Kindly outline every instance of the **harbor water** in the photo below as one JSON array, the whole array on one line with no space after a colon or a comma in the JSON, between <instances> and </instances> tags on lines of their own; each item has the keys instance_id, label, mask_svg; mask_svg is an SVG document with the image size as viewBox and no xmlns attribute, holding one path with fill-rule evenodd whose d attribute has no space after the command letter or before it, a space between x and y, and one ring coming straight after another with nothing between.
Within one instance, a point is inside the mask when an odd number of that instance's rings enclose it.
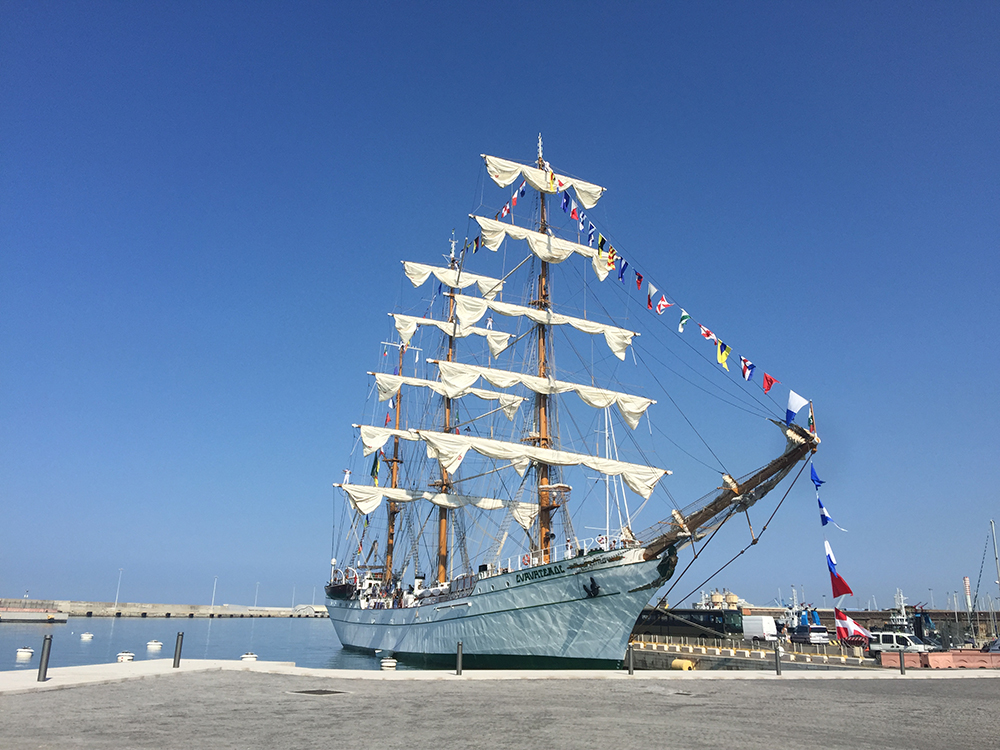
<instances>
[{"instance_id":1,"label":"harbor water","mask_svg":"<svg viewBox=\"0 0 1000 750\"><path fill-rule=\"evenodd\" d=\"M100 618L70 617L66 624L0 623L0 671L19 669L37 669L44 635L53 635L49 668L117 662L118 652L131 651L135 660L173 658L177 631L184 631L182 658L238 660L246 652L256 653L260 660L293 662L299 667L342 669L379 670L379 659L373 655L343 650L327 618L231 618L222 619ZM28 659L18 658L17 650L25 645L34 649L34 655ZM147 643L154 640L162 642L161 649L148 649ZM93 639L85 640L80 637L84 632L93 634Z\"/></svg>"}]
</instances>

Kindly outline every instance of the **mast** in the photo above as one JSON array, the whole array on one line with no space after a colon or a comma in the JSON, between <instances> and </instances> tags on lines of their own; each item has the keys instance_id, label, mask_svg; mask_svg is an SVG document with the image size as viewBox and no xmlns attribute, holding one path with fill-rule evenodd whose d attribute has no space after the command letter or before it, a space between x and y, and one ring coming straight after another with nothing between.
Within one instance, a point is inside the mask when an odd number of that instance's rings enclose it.
<instances>
[{"instance_id":1,"label":"mast","mask_svg":"<svg viewBox=\"0 0 1000 750\"><path fill-rule=\"evenodd\" d=\"M538 547L541 553L541 562L548 563L550 559L551 516L553 509L548 488L549 482L549 465L539 463L537 467L537 474L539 509L539 530ZM548 416L548 394L538 393L535 400L538 432L537 445L542 448L550 448L550 442ZM537 327L538 351L538 377L547 378L549 374L547 355L548 330L546 325L540 323ZM536 306L540 309L550 309L548 282L548 262L542 260L539 271ZM540 190L540 232L545 233L547 228L546 198L544 192ZM537 166L541 169L545 170L545 163L543 158L541 134L539 133Z\"/></svg>"},{"instance_id":2,"label":"mast","mask_svg":"<svg viewBox=\"0 0 1000 750\"><path fill-rule=\"evenodd\" d=\"M395 522L399 511L398 504L391 500L387 503L388 511L388 524L386 546L386 556L385 569L383 573L383 581L388 584L392 579L393 559L395 536ZM390 486L394 489L398 488L398 471L401 460L399 456L399 436L394 436L393 457L389 459L391 468ZM396 392L395 401L395 420L394 427L397 431L400 427L401 393L401 388ZM403 365L404 345L400 344L399 351L399 362L398 367L401 376L403 371Z\"/></svg>"},{"instance_id":3,"label":"mast","mask_svg":"<svg viewBox=\"0 0 1000 750\"><path fill-rule=\"evenodd\" d=\"M444 507L439 507L438 516L438 545L436 581L442 585L447 579L448 549L448 509ZM452 399L446 396L444 400L444 418L443 431L448 434L451 430L451 421ZM449 288L449 322L455 323L455 288ZM448 336L448 344L447 361L451 362L454 358L454 324ZM441 471L440 492L447 492L450 486L450 480L447 472L442 466ZM456 260L454 254L455 240L451 239L452 246L449 264L453 269L456 265Z\"/></svg>"}]
</instances>

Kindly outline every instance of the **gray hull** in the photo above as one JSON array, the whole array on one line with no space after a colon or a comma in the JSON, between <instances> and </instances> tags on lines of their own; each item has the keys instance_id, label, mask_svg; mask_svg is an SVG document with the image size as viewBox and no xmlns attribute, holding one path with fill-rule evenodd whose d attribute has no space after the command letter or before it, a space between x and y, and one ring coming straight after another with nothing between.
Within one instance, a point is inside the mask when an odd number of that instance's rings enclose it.
<instances>
[{"instance_id":1,"label":"gray hull","mask_svg":"<svg viewBox=\"0 0 1000 750\"><path fill-rule=\"evenodd\" d=\"M385 609L363 609L358 600L340 601L327 599L327 609L341 643L349 647L425 657L446 657L454 654L459 640L468 657L521 657L616 662L623 658L629 635L640 612L661 582L657 570L658 560L644 561L641 548L597 553L524 570L495 575L479 580L470 595L407 608ZM591 577L599 587L598 596L589 596L584 587L591 588Z\"/></svg>"}]
</instances>

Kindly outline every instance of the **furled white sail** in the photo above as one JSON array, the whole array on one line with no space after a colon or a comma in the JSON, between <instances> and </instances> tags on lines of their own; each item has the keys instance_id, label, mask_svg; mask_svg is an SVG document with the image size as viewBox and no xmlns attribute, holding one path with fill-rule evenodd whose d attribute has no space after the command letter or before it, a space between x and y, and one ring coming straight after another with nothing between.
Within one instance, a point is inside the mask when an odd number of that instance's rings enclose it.
<instances>
[{"instance_id":1,"label":"furled white sail","mask_svg":"<svg viewBox=\"0 0 1000 750\"><path fill-rule=\"evenodd\" d=\"M403 261L405 273L415 288L425 283L431 274L446 286L452 288L464 289L477 283L480 293L487 299L492 299L503 290L503 281L489 277L470 273L463 270L439 267L413 262Z\"/></svg>"},{"instance_id":2,"label":"furled white sail","mask_svg":"<svg viewBox=\"0 0 1000 750\"><path fill-rule=\"evenodd\" d=\"M394 502L412 502L425 500L439 506L451 509L471 505L486 510L496 510L505 507L505 501L497 498L441 493L351 484L334 484L347 494L353 506L362 514L370 513L379 507L384 498Z\"/></svg>"},{"instance_id":3,"label":"furled white sail","mask_svg":"<svg viewBox=\"0 0 1000 750\"><path fill-rule=\"evenodd\" d=\"M427 445L427 456L438 460L442 468L451 473L455 472L461 464L467 452L471 449L482 455L500 460L509 460L522 477L532 461L548 465L568 466L583 465L610 476L620 476L631 489L645 499L649 498L658 481L666 474L671 474L667 470L598 457L483 438L420 430L416 433Z\"/></svg>"},{"instance_id":4,"label":"furled white sail","mask_svg":"<svg viewBox=\"0 0 1000 750\"><path fill-rule=\"evenodd\" d=\"M603 334L608 345L617 358L624 360L626 350L632 339L637 333L616 327L587 320L559 314L546 309L538 309L492 300L488 300L467 296L457 296L455 300L455 312L462 326L471 326L483 317L488 309L505 316L521 316L526 317L536 323L546 325L568 325L587 334Z\"/></svg>"},{"instance_id":5,"label":"furled white sail","mask_svg":"<svg viewBox=\"0 0 1000 750\"><path fill-rule=\"evenodd\" d=\"M603 187L574 178L553 173L546 170L483 154L487 170L495 183L502 187L510 185L520 174L536 190L547 193L556 193L572 187L584 208L590 209L595 205L605 191Z\"/></svg>"},{"instance_id":6,"label":"furled white sail","mask_svg":"<svg viewBox=\"0 0 1000 750\"><path fill-rule=\"evenodd\" d=\"M363 455L368 456L383 447L390 437L398 437L405 440L418 441L421 437L413 430L398 430L390 428L354 424L355 429L360 427L361 438L363 447Z\"/></svg>"},{"instance_id":7,"label":"furled white sail","mask_svg":"<svg viewBox=\"0 0 1000 750\"><path fill-rule=\"evenodd\" d=\"M379 401L387 401L397 393L401 385L425 387L440 395L450 398L460 398L466 395L473 395L481 399L498 402L508 420L513 420L524 398L513 394L500 393L483 389L468 386L464 388L446 388L443 382L434 381L413 377L393 375L385 373L375 373L376 382L379 394Z\"/></svg>"},{"instance_id":8,"label":"furled white sail","mask_svg":"<svg viewBox=\"0 0 1000 750\"><path fill-rule=\"evenodd\" d=\"M408 345L418 325L430 325L437 328L447 335L462 338L473 334L485 337L488 343L492 355L496 357L507 348L512 334L498 331L462 325L456 325L450 322L399 314L391 314L395 321L395 326L403 344Z\"/></svg>"},{"instance_id":9,"label":"furled white sail","mask_svg":"<svg viewBox=\"0 0 1000 750\"><path fill-rule=\"evenodd\" d=\"M614 403L629 426L634 429L650 405L657 402L651 399L594 387L491 368L436 360L429 360L438 366L441 374L441 394L450 397L467 391L481 377L496 388L508 388L521 384L536 393L548 395L573 391L588 405L595 408L604 408Z\"/></svg>"},{"instance_id":10,"label":"furled white sail","mask_svg":"<svg viewBox=\"0 0 1000 750\"><path fill-rule=\"evenodd\" d=\"M605 255L599 255L595 248L495 220L470 214L480 224L483 246L496 252L505 235L517 240L526 240L532 252L543 261L554 263L560 263L575 253L591 260L593 269L599 280L604 281L610 270Z\"/></svg>"}]
</instances>

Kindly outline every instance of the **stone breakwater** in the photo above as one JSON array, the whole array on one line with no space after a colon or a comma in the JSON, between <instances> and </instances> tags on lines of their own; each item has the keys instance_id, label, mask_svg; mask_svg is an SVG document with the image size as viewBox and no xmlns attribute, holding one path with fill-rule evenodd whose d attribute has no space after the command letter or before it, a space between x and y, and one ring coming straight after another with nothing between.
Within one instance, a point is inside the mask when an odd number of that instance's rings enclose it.
<instances>
[{"instance_id":1,"label":"stone breakwater","mask_svg":"<svg viewBox=\"0 0 1000 750\"><path fill-rule=\"evenodd\" d=\"M208 605L144 603L122 602L101 602L65 600L0 599L0 622L4 611L15 613L22 611L50 611L76 617L204 618L274 618L329 617L322 605L299 605L295 607L260 607L228 604Z\"/></svg>"}]
</instances>

